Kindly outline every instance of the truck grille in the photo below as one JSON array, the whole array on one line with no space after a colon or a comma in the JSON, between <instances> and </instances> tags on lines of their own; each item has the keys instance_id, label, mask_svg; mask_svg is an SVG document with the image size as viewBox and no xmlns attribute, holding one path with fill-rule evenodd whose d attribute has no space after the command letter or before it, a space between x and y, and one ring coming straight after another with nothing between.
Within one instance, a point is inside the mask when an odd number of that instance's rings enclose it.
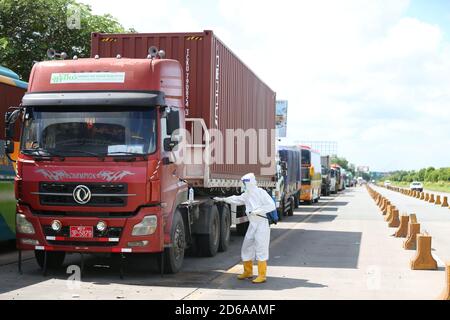
<instances>
[{"instance_id":1,"label":"truck grille","mask_svg":"<svg viewBox=\"0 0 450 320\"><path fill-rule=\"evenodd\" d=\"M86 217L109 218L126 218L135 216L137 213L137 211L133 212L122 212L98 211L91 211L87 212L71 211L43 211L33 210L33 214L37 216L58 217Z\"/></svg>"},{"instance_id":2,"label":"truck grille","mask_svg":"<svg viewBox=\"0 0 450 320\"><path fill-rule=\"evenodd\" d=\"M87 247L112 247L117 246L117 243L107 242L98 242L92 241L94 242L86 241L58 241L48 240L47 242L51 245L66 246Z\"/></svg>"},{"instance_id":3,"label":"truck grille","mask_svg":"<svg viewBox=\"0 0 450 320\"><path fill-rule=\"evenodd\" d=\"M52 206L72 206L117 207L126 206L128 197L126 184L85 183L55 183L41 182L39 185L39 191L38 193L41 205ZM80 204L75 201L73 194L74 189L80 185L88 187L92 195L90 201L85 204Z\"/></svg>"}]
</instances>

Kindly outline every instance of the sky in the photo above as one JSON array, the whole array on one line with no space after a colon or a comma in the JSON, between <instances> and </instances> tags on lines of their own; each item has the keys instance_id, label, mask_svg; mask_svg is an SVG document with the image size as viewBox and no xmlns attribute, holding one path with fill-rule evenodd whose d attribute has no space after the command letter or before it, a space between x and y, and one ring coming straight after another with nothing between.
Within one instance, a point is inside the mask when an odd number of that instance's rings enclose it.
<instances>
[{"instance_id":1,"label":"sky","mask_svg":"<svg viewBox=\"0 0 450 320\"><path fill-rule=\"evenodd\" d=\"M338 154L357 166L366 164L372 171L411 170L429 166L450 168L450 0L274 0L162 0L155 2L144 0L79 0L91 6L95 14L111 13L127 28L133 27L139 32L189 32L212 30L262 79L277 93L277 99L289 101L287 138L282 143L289 144L298 141L338 141Z\"/></svg>"}]
</instances>

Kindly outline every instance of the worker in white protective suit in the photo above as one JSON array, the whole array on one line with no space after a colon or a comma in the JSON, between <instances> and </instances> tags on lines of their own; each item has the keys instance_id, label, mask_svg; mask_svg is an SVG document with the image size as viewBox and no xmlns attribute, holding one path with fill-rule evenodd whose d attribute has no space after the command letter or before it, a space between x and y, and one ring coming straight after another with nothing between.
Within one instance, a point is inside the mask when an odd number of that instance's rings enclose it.
<instances>
[{"instance_id":1,"label":"worker in white protective suit","mask_svg":"<svg viewBox=\"0 0 450 320\"><path fill-rule=\"evenodd\" d=\"M261 283L266 281L267 261L269 257L270 229L266 213L271 212L276 209L274 201L270 195L264 190L258 187L255 177L252 172L240 178L244 185L244 193L238 196L232 196L224 198L215 197L214 200L219 201L223 201L229 204L233 204L238 206L245 205L246 209L246 213L249 220L249 226L244 239L241 251L241 255L244 267L244 272L237 279L245 279L253 277L253 262L256 258L258 262L258 276L251 282L256 283Z\"/></svg>"}]
</instances>

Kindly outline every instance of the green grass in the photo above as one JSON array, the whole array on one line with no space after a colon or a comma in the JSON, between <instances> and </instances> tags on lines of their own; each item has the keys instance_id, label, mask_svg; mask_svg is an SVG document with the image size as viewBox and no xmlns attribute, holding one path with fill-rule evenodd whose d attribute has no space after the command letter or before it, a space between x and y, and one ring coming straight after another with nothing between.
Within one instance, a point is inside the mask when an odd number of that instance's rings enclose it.
<instances>
[{"instance_id":1,"label":"green grass","mask_svg":"<svg viewBox=\"0 0 450 320\"><path fill-rule=\"evenodd\" d=\"M5 201L0 200L0 215L2 216L12 232L15 232L15 220L16 206L16 202L15 200L11 200Z\"/></svg>"},{"instance_id":2,"label":"green grass","mask_svg":"<svg viewBox=\"0 0 450 320\"><path fill-rule=\"evenodd\" d=\"M14 185L12 181L5 181L7 182L2 181L0 184L0 214L4 219L7 224L12 231L15 232L15 218L16 202L14 198Z\"/></svg>"},{"instance_id":3,"label":"green grass","mask_svg":"<svg viewBox=\"0 0 450 320\"><path fill-rule=\"evenodd\" d=\"M14 184L13 181L1 181L0 184L0 193L5 192L13 192L14 188Z\"/></svg>"},{"instance_id":4,"label":"green grass","mask_svg":"<svg viewBox=\"0 0 450 320\"><path fill-rule=\"evenodd\" d=\"M450 182L440 181L442 182L424 182L423 184L425 189L432 191L443 192L450 193ZM409 187L410 183L408 182L399 182L391 181L391 184L400 187Z\"/></svg>"}]
</instances>

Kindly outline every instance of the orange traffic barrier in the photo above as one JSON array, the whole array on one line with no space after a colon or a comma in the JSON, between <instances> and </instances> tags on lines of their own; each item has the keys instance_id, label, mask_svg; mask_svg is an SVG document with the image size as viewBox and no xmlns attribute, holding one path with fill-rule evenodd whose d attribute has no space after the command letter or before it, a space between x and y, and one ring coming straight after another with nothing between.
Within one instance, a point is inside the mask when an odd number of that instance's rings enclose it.
<instances>
[{"instance_id":1,"label":"orange traffic barrier","mask_svg":"<svg viewBox=\"0 0 450 320\"><path fill-rule=\"evenodd\" d=\"M430 199L430 195L427 193L426 192L424 200L428 202Z\"/></svg>"},{"instance_id":2,"label":"orange traffic barrier","mask_svg":"<svg viewBox=\"0 0 450 320\"><path fill-rule=\"evenodd\" d=\"M388 200L387 199L386 204L382 211L383 211L383 215L386 215L388 211L387 211L389 206L391 205L390 201Z\"/></svg>"},{"instance_id":3,"label":"orange traffic barrier","mask_svg":"<svg viewBox=\"0 0 450 320\"><path fill-rule=\"evenodd\" d=\"M383 210L386 205L387 199L383 197L382 201L380 205L380 210L383 211Z\"/></svg>"},{"instance_id":4,"label":"orange traffic barrier","mask_svg":"<svg viewBox=\"0 0 450 320\"><path fill-rule=\"evenodd\" d=\"M437 205L441 205L442 204L440 195L437 195L436 198L435 204Z\"/></svg>"},{"instance_id":5,"label":"orange traffic barrier","mask_svg":"<svg viewBox=\"0 0 450 320\"><path fill-rule=\"evenodd\" d=\"M424 200L425 198L425 193L423 192L421 192L420 196L420 200Z\"/></svg>"},{"instance_id":6,"label":"orange traffic barrier","mask_svg":"<svg viewBox=\"0 0 450 320\"><path fill-rule=\"evenodd\" d=\"M445 269L446 285L440 297L441 300L450 300L450 262L447 262L446 265Z\"/></svg>"},{"instance_id":7,"label":"orange traffic barrier","mask_svg":"<svg viewBox=\"0 0 450 320\"><path fill-rule=\"evenodd\" d=\"M431 251L431 243L432 237L425 233L426 234L417 234L417 252L415 258L411 260L411 270L435 270L438 268L436 260L433 257Z\"/></svg>"},{"instance_id":8,"label":"orange traffic barrier","mask_svg":"<svg viewBox=\"0 0 450 320\"><path fill-rule=\"evenodd\" d=\"M382 200L382 196L380 195L377 196L377 197L376 203L379 207Z\"/></svg>"},{"instance_id":9,"label":"orange traffic barrier","mask_svg":"<svg viewBox=\"0 0 450 320\"><path fill-rule=\"evenodd\" d=\"M432 195L431 193L429 201L430 203L434 203L435 202L435 198L433 193Z\"/></svg>"},{"instance_id":10,"label":"orange traffic barrier","mask_svg":"<svg viewBox=\"0 0 450 320\"><path fill-rule=\"evenodd\" d=\"M394 235L395 237L404 238L406 237L408 232L409 216L407 215L402 215L400 219L400 222L399 227L395 233Z\"/></svg>"},{"instance_id":11,"label":"orange traffic barrier","mask_svg":"<svg viewBox=\"0 0 450 320\"><path fill-rule=\"evenodd\" d=\"M395 206L392 205L388 205L386 212L386 214L384 218L385 221L389 221L390 218L392 213L392 210L395 209Z\"/></svg>"},{"instance_id":12,"label":"orange traffic barrier","mask_svg":"<svg viewBox=\"0 0 450 320\"><path fill-rule=\"evenodd\" d=\"M392 211L391 209L391 216L389 220L388 221L388 227L394 228L399 227L400 223L399 216L399 211L397 209L393 209Z\"/></svg>"},{"instance_id":13,"label":"orange traffic barrier","mask_svg":"<svg viewBox=\"0 0 450 320\"><path fill-rule=\"evenodd\" d=\"M416 240L417 236L420 232L420 224L418 223L412 223L410 220L408 227L408 233L406 239L403 244L403 248L407 250L415 250L416 248Z\"/></svg>"},{"instance_id":14,"label":"orange traffic barrier","mask_svg":"<svg viewBox=\"0 0 450 320\"><path fill-rule=\"evenodd\" d=\"M444 207L448 207L449 206L448 202L448 198L449 197L445 196L444 195L442 205L440 206Z\"/></svg>"}]
</instances>

